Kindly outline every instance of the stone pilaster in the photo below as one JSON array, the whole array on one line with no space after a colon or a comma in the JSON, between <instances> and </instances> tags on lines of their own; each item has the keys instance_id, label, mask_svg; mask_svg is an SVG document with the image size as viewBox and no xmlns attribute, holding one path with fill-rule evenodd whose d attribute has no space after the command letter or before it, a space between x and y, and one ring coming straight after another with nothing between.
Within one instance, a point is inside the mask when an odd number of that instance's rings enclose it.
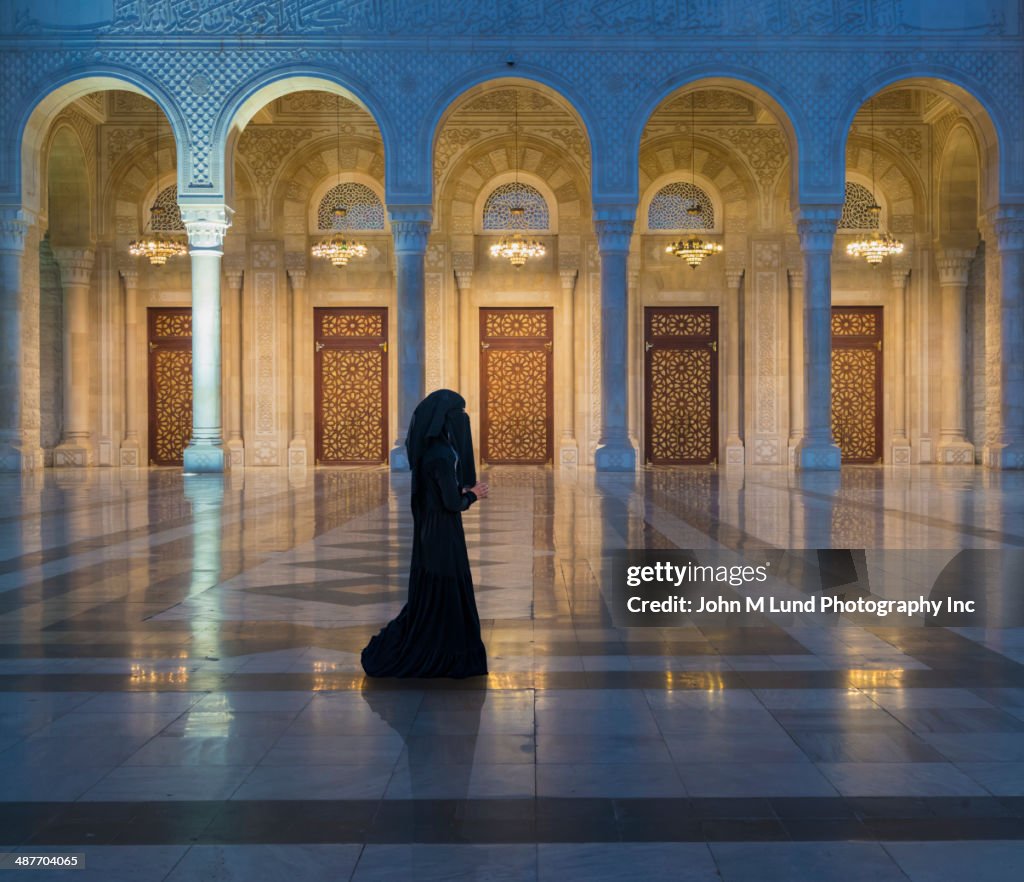
<instances>
[{"instance_id":1,"label":"stone pilaster","mask_svg":"<svg viewBox=\"0 0 1024 882\"><path fill-rule=\"evenodd\" d=\"M225 333L225 360L227 376L227 437L224 445L231 468L244 468L245 458L244 443L242 435L243 419L242 384L243 367L242 344L242 297L244 278L244 255L228 255L225 259L224 278L227 290Z\"/></svg>"},{"instance_id":2,"label":"stone pilaster","mask_svg":"<svg viewBox=\"0 0 1024 882\"><path fill-rule=\"evenodd\" d=\"M291 436L288 449L288 464L290 468L305 468L310 460L305 430L306 422L311 413L307 408L311 395L310 384L304 383L305 369L309 354L309 348L305 343L304 329L307 318L305 291L307 272L304 254L286 254L286 269L292 292L291 320L292 324L292 394L291 409L292 415Z\"/></svg>"},{"instance_id":3,"label":"stone pilaster","mask_svg":"<svg viewBox=\"0 0 1024 882\"><path fill-rule=\"evenodd\" d=\"M1000 404L999 411L999 440L985 450L985 464L996 469L1024 469L1024 206L1001 207L996 215L994 226L999 248L1001 316Z\"/></svg>"},{"instance_id":4,"label":"stone pilaster","mask_svg":"<svg viewBox=\"0 0 1024 882\"><path fill-rule=\"evenodd\" d=\"M35 469L37 457L32 453L23 436L22 391L23 374L22 349L23 311L21 285L26 233L29 225L21 210L12 207L0 209L0 471L31 471Z\"/></svg>"},{"instance_id":5,"label":"stone pilaster","mask_svg":"<svg viewBox=\"0 0 1024 882\"><path fill-rule=\"evenodd\" d=\"M223 204L188 204L182 204L181 213L188 235L192 268L192 328L193 417L191 440L184 452L184 472L189 473L223 473L231 464L225 454L222 423L222 335L221 274L223 253L222 246L224 236L231 222L232 209Z\"/></svg>"},{"instance_id":6,"label":"stone pilaster","mask_svg":"<svg viewBox=\"0 0 1024 882\"><path fill-rule=\"evenodd\" d=\"M636 471L638 452L629 439L627 420L628 382L628 291L627 264L634 217L633 206L604 207L594 209L595 222L601 265L601 427L599 442L595 454L595 468L599 471Z\"/></svg>"},{"instance_id":7,"label":"stone pilaster","mask_svg":"<svg viewBox=\"0 0 1024 882\"><path fill-rule=\"evenodd\" d=\"M62 246L52 249L60 271L64 302L63 369L64 391L64 427L61 443L53 450L54 465L58 467L86 467L94 464L95 456L91 428L91 348L93 339L89 301L90 287L95 254L91 248Z\"/></svg>"},{"instance_id":8,"label":"stone pilaster","mask_svg":"<svg viewBox=\"0 0 1024 882\"><path fill-rule=\"evenodd\" d=\"M424 260L431 223L432 212L430 205L388 205L394 242L396 275L396 295L398 338L398 424L390 457L391 470L407 470L409 465L404 442L413 411L424 395L425 383L425 271Z\"/></svg>"},{"instance_id":9,"label":"stone pilaster","mask_svg":"<svg viewBox=\"0 0 1024 882\"><path fill-rule=\"evenodd\" d=\"M799 462L799 447L803 436L804 420L804 379L806 371L805 362L804 331L804 280L802 268L788 270L790 298L789 303L789 340L790 346L789 369L789 401L790 431L788 445L789 454L788 461L791 466L797 466Z\"/></svg>"},{"instance_id":10,"label":"stone pilaster","mask_svg":"<svg viewBox=\"0 0 1024 882\"><path fill-rule=\"evenodd\" d=\"M893 298L893 329L891 352L894 370L891 374L894 378L893 386L892 433L889 462L893 465L910 465L912 453L908 430L909 418L907 404L907 391L911 373L908 369L906 352L907 326L907 316L906 287L909 274L909 266L897 264L891 268L891 279Z\"/></svg>"},{"instance_id":11,"label":"stone pilaster","mask_svg":"<svg viewBox=\"0 0 1024 882\"><path fill-rule=\"evenodd\" d=\"M136 468L144 463L139 436L141 424L138 402L140 387L145 381L144 373L140 369L144 363L139 360L139 318L138 291L139 273L137 269L125 267L119 270L124 293L124 432L119 451L119 465L123 468Z\"/></svg>"},{"instance_id":12,"label":"stone pilaster","mask_svg":"<svg viewBox=\"0 0 1024 882\"><path fill-rule=\"evenodd\" d=\"M800 469L835 470L840 468L841 454L832 434L831 421L831 257L836 228L841 212L840 205L799 206L797 226L802 249L805 290L804 329L805 353L804 387L805 419L803 439L800 445Z\"/></svg>"},{"instance_id":13,"label":"stone pilaster","mask_svg":"<svg viewBox=\"0 0 1024 882\"><path fill-rule=\"evenodd\" d=\"M966 438L966 290L973 251L961 249L946 249L938 252L936 259L940 286L942 341L940 435L937 451L939 463L961 465L974 463L975 452L974 445Z\"/></svg>"},{"instance_id":14,"label":"stone pilaster","mask_svg":"<svg viewBox=\"0 0 1024 882\"><path fill-rule=\"evenodd\" d=\"M741 267L730 267L725 270L728 292L725 351L726 359L726 420L725 463L726 467L743 467L745 463L745 452L740 430L741 420L740 333L740 289L745 270Z\"/></svg>"},{"instance_id":15,"label":"stone pilaster","mask_svg":"<svg viewBox=\"0 0 1024 882\"><path fill-rule=\"evenodd\" d=\"M571 373L565 385L565 419L559 444L559 453L558 460L560 465L571 467L578 465L579 459L578 444L575 435L575 417L576 347L574 314L575 316L575 293L578 270L560 270L559 275L563 295L562 304L562 311L565 318L565 338L570 349L569 358Z\"/></svg>"}]
</instances>

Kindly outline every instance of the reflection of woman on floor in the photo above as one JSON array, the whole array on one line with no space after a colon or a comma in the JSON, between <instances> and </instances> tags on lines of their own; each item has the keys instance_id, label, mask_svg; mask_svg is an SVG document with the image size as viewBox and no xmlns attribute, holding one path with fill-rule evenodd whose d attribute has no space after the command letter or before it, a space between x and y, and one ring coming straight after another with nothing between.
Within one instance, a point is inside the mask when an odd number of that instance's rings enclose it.
<instances>
[{"instance_id":1,"label":"reflection of woman on floor","mask_svg":"<svg viewBox=\"0 0 1024 882\"><path fill-rule=\"evenodd\" d=\"M463 397L451 390L435 390L416 407L407 434L406 447L412 472L412 508L414 532L408 599L398 616L373 637L362 653L362 667L370 677L465 677L487 674L486 650L482 642L461 514L478 499L488 496L488 485L476 481L471 431Z\"/></svg>"}]
</instances>

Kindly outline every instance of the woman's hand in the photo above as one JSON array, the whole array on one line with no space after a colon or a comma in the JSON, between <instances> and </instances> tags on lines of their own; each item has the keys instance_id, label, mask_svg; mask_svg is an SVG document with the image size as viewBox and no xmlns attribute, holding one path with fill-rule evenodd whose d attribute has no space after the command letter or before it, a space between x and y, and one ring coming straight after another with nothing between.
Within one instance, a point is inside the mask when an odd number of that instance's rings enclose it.
<instances>
[{"instance_id":1,"label":"woman's hand","mask_svg":"<svg viewBox=\"0 0 1024 882\"><path fill-rule=\"evenodd\" d=\"M479 482L472 487L467 489L471 492L479 499L486 498L489 493L489 485L485 483Z\"/></svg>"}]
</instances>

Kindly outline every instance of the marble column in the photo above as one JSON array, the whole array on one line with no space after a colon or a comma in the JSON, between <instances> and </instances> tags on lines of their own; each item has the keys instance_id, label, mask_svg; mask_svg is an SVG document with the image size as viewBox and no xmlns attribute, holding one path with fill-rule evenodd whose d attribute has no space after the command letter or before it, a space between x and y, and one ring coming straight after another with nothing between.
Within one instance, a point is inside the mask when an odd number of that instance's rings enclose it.
<instances>
[{"instance_id":1,"label":"marble column","mask_svg":"<svg viewBox=\"0 0 1024 882\"><path fill-rule=\"evenodd\" d=\"M636 470L638 455L628 436L627 412L628 394L628 330L627 263L633 224L633 211L621 208L617 210L595 209L595 226L601 263L601 432L595 456L595 468L599 471L615 471L632 472Z\"/></svg>"},{"instance_id":2,"label":"marble column","mask_svg":"<svg viewBox=\"0 0 1024 882\"><path fill-rule=\"evenodd\" d=\"M288 449L288 467L302 468L308 465L309 459L305 430L307 415L306 405L311 398L311 391L304 379L306 375L306 363L310 356L310 348L305 345L304 327L307 321L307 310L305 304L305 289L307 272L304 266L292 265L286 269L292 292L292 392L291 411L292 415L291 436Z\"/></svg>"},{"instance_id":3,"label":"marble column","mask_svg":"<svg viewBox=\"0 0 1024 882\"><path fill-rule=\"evenodd\" d=\"M803 269L789 269L788 273L790 294L789 309L789 397L790 431L788 445L790 466L799 466L799 447L803 437L804 419L804 389L805 365L804 330L805 310Z\"/></svg>"},{"instance_id":4,"label":"marble column","mask_svg":"<svg viewBox=\"0 0 1024 882\"><path fill-rule=\"evenodd\" d=\"M999 441L986 450L986 464L993 468L1004 469L1024 469L1024 206L1001 207L997 213L994 226L999 248L1001 344L1000 373Z\"/></svg>"},{"instance_id":5,"label":"marble column","mask_svg":"<svg viewBox=\"0 0 1024 882\"><path fill-rule=\"evenodd\" d=\"M222 246L224 235L230 225L232 210L224 204L192 205L182 204L182 218L188 233L192 275L192 328L193 423L191 439L184 452L184 472L189 473L223 473L231 463L225 454L222 424L222 360L221 273L223 253Z\"/></svg>"},{"instance_id":6,"label":"marble column","mask_svg":"<svg viewBox=\"0 0 1024 882\"><path fill-rule=\"evenodd\" d=\"M938 462L945 464L974 464L974 446L966 437L966 314L966 290L973 251L962 249L943 249L936 254L940 288L942 340L940 434L938 446Z\"/></svg>"},{"instance_id":7,"label":"marble column","mask_svg":"<svg viewBox=\"0 0 1024 882\"><path fill-rule=\"evenodd\" d=\"M570 375L566 377L562 387L564 391L564 421L560 440L558 461L561 466L576 466L579 460L578 453L578 446L575 436L575 398L576 378L575 301L575 292L578 270L559 270L562 293L561 312L563 319L564 337L568 351L567 363L570 367Z\"/></svg>"},{"instance_id":8,"label":"marble column","mask_svg":"<svg viewBox=\"0 0 1024 882\"><path fill-rule=\"evenodd\" d=\"M741 466L745 465L745 452L740 430L741 411L740 340L740 288L744 273L744 268L726 268L728 295L726 315L726 337L725 341L726 369L726 415L725 466Z\"/></svg>"},{"instance_id":9,"label":"marble column","mask_svg":"<svg viewBox=\"0 0 1024 882\"><path fill-rule=\"evenodd\" d=\"M63 360L63 383L64 423L61 443L54 449L53 460L56 467L85 467L93 464L95 459L90 425L92 340L89 298L91 278L95 255L91 248L60 246L52 249L60 271L64 309Z\"/></svg>"},{"instance_id":10,"label":"marble column","mask_svg":"<svg viewBox=\"0 0 1024 882\"><path fill-rule=\"evenodd\" d=\"M431 224L431 210L429 206L394 206L388 205L394 242L396 271L396 300L398 333L397 350L398 422L395 433L395 442L390 454L391 470L408 470L409 464L404 445L406 433L413 411L424 395L425 383L425 325L424 310L425 276L424 258Z\"/></svg>"},{"instance_id":11,"label":"marble column","mask_svg":"<svg viewBox=\"0 0 1024 882\"><path fill-rule=\"evenodd\" d=\"M907 302L906 285L910 270L906 265L893 265L891 272L893 298L892 343L890 347L893 370L888 373L893 377L892 390L893 409L892 414L893 425L890 449L890 465L908 465L911 461L911 448L908 431L909 420L907 403L910 374L907 363Z\"/></svg>"},{"instance_id":12,"label":"marble column","mask_svg":"<svg viewBox=\"0 0 1024 882\"><path fill-rule=\"evenodd\" d=\"M245 462L244 445L242 434L243 418L242 385L243 366L242 359L242 296L244 277L244 255L230 255L226 258L224 277L228 293L225 311L225 360L227 367L227 436L225 447L231 468L243 467ZM238 261L228 265L227 260Z\"/></svg>"},{"instance_id":13,"label":"marble column","mask_svg":"<svg viewBox=\"0 0 1024 882\"><path fill-rule=\"evenodd\" d=\"M0 471L31 471L34 464L34 458L26 453L22 429L22 334L23 318L21 282L24 242L28 224L18 209L0 211Z\"/></svg>"},{"instance_id":14,"label":"marble column","mask_svg":"<svg viewBox=\"0 0 1024 882\"><path fill-rule=\"evenodd\" d=\"M119 463L122 468L133 468L144 464L139 439L140 417L138 401L146 379L144 371L139 370L146 362L140 359L139 341L138 270L133 268L123 268L119 270L124 292L124 433L119 452Z\"/></svg>"},{"instance_id":15,"label":"marble column","mask_svg":"<svg viewBox=\"0 0 1024 882\"><path fill-rule=\"evenodd\" d=\"M831 423L831 257L836 227L841 213L841 206L835 205L800 206L797 212L797 224L803 257L805 307L804 316L805 363L804 370L804 434L800 446L799 461L801 469L836 470L840 468L841 453L834 440Z\"/></svg>"}]
</instances>

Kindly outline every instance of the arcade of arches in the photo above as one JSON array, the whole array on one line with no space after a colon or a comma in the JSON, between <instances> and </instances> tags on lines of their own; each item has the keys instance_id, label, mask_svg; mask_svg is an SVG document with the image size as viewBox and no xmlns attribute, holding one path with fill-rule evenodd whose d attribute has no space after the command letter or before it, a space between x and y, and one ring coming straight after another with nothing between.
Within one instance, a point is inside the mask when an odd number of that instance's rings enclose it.
<instances>
[{"instance_id":1,"label":"arcade of arches","mask_svg":"<svg viewBox=\"0 0 1024 882\"><path fill-rule=\"evenodd\" d=\"M230 210L212 248L177 196L177 145L165 115L143 94L112 88L86 93L50 110L34 145L26 146L27 172L37 180L38 214L26 233L21 283L38 287L38 315L23 318L23 362L38 378L38 394L21 394L23 464L129 467L180 464L195 470L236 466L402 463L400 444L411 407L424 391L447 386L465 394L485 462L581 464L616 470L643 464L790 464L813 468L849 463L984 463L1006 467L1020 404L1000 374L1006 285L1015 284L1021 253L1001 248L989 204L997 148L975 109L939 81L900 82L875 94L856 114L845 144L846 202L810 217L791 205L796 161L792 124L774 100L738 81L697 82L670 93L651 114L639 138L639 199L632 221L598 218L591 193L592 157L588 131L574 107L556 91L527 79L501 79L468 88L443 113L433 137L433 203L413 217L386 204L384 143L373 114L345 96L285 83L235 121L226 156ZM340 234L364 244L368 252L340 268L310 256L311 244L330 235L335 207L345 208ZM129 242L157 231L192 241L192 253L158 266L128 255ZM902 240L905 250L875 266L846 255L847 243L880 225ZM523 230L547 249L520 269L488 252L498 239ZM696 232L724 247L694 270L665 247ZM613 304L607 290L616 284L627 292Z\"/></svg>"}]
</instances>

